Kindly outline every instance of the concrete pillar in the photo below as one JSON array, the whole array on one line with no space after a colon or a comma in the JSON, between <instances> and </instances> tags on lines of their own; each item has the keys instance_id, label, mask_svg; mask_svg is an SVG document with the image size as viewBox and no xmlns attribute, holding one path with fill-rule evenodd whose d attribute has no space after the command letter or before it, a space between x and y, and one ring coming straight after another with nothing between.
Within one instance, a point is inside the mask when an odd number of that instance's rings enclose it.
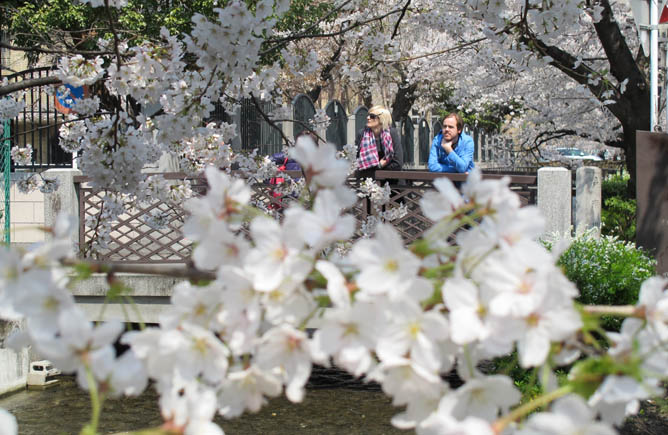
<instances>
[{"instance_id":1,"label":"concrete pillar","mask_svg":"<svg viewBox=\"0 0 668 435\"><path fill-rule=\"evenodd\" d=\"M317 128L316 129L316 134L320 137L326 142L327 142L326 130L327 129L323 127L319 127Z\"/></svg>"},{"instance_id":2,"label":"concrete pillar","mask_svg":"<svg viewBox=\"0 0 668 435\"><path fill-rule=\"evenodd\" d=\"M602 172L600 168L583 166L576 169L576 189L574 221L575 231L577 235L590 231L593 236L599 238L601 230L601 207L602 201L601 196L602 176Z\"/></svg>"},{"instance_id":3,"label":"concrete pillar","mask_svg":"<svg viewBox=\"0 0 668 435\"><path fill-rule=\"evenodd\" d=\"M563 234L570 231L571 225L571 173L567 168L553 167L548 168L542 168L538 170L538 185L537 204L540 211L546 220L545 235L550 235L554 233Z\"/></svg>"},{"instance_id":4,"label":"concrete pillar","mask_svg":"<svg viewBox=\"0 0 668 435\"><path fill-rule=\"evenodd\" d=\"M348 116L347 125L347 139L346 144L354 144L356 139L355 122L356 118L355 114L352 114Z\"/></svg>"},{"instance_id":5,"label":"concrete pillar","mask_svg":"<svg viewBox=\"0 0 668 435\"><path fill-rule=\"evenodd\" d=\"M82 175L81 171L74 169L49 169L43 174L46 179L59 179L59 185L58 189L51 193L45 194L44 199L45 227L53 227L59 213L63 212L75 217L77 224L77 229L79 222L79 201L77 189L74 183L74 176ZM78 232L74 232L72 239L74 246L78 246L79 238Z\"/></svg>"},{"instance_id":6,"label":"concrete pillar","mask_svg":"<svg viewBox=\"0 0 668 435\"><path fill-rule=\"evenodd\" d=\"M294 122L285 121L281 123L282 127L283 134L290 140L293 140L293 126ZM291 116L293 116L294 110L291 106L292 105L288 105L289 110L284 108L283 112L291 114Z\"/></svg>"},{"instance_id":7,"label":"concrete pillar","mask_svg":"<svg viewBox=\"0 0 668 435\"><path fill-rule=\"evenodd\" d=\"M418 119L414 127L413 134L413 161L408 162L404 162L407 166L411 167L415 167L419 160L419 138L420 120ZM409 118L411 121L412 123L412 118Z\"/></svg>"}]
</instances>

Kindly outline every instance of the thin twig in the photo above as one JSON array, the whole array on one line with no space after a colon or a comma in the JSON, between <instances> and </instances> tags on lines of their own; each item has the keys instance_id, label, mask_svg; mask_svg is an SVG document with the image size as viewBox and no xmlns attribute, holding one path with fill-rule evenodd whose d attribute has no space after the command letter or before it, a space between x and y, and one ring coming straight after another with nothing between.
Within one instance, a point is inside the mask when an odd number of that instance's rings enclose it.
<instances>
[{"instance_id":1,"label":"thin twig","mask_svg":"<svg viewBox=\"0 0 668 435\"><path fill-rule=\"evenodd\" d=\"M645 309L642 307L637 307L632 305L618 306L611 306L597 305L591 306L587 305L582 307L582 309L585 313L598 316L603 315L613 315L625 317L639 317L641 318L645 316Z\"/></svg>"},{"instance_id":2,"label":"thin twig","mask_svg":"<svg viewBox=\"0 0 668 435\"><path fill-rule=\"evenodd\" d=\"M394 39L395 37L398 33L399 26L412 0L408 0L405 5L401 12L401 14L395 25L393 33L390 39Z\"/></svg>"}]
</instances>

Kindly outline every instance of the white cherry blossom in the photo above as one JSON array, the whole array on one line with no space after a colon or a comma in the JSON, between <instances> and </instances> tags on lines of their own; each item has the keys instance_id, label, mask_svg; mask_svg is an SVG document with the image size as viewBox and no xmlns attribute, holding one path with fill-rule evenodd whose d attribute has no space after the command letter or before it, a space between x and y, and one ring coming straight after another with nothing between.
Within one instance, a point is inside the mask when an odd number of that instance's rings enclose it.
<instances>
[{"instance_id":1,"label":"white cherry blossom","mask_svg":"<svg viewBox=\"0 0 668 435\"><path fill-rule=\"evenodd\" d=\"M646 312L646 316L651 326L663 341L668 340L668 294L665 289L668 287L668 279L657 277L652 277L643 283L640 290L637 306L643 308Z\"/></svg>"},{"instance_id":2,"label":"white cherry blossom","mask_svg":"<svg viewBox=\"0 0 668 435\"><path fill-rule=\"evenodd\" d=\"M245 259L244 268L252 278L255 289L259 291L270 292L277 289L283 284L288 284L283 288L288 291L295 288L307 276L312 266L311 256L307 253L301 236L290 228L287 224L283 226L273 219L259 217L251 222L250 229L255 245L249 252Z\"/></svg>"},{"instance_id":3,"label":"white cherry blossom","mask_svg":"<svg viewBox=\"0 0 668 435\"><path fill-rule=\"evenodd\" d=\"M416 433L419 435L493 435L495 432L490 424L481 419L473 417L468 417L461 422L451 417L438 414L434 414L417 427Z\"/></svg>"},{"instance_id":4,"label":"white cherry blossom","mask_svg":"<svg viewBox=\"0 0 668 435\"><path fill-rule=\"evenodd\" d=\"M336 241L342 240L346 240L351 237L355 229L355 218L350 214L341 215L344 205L339 203L338 199L333 190L325 189L318 193L313 207L313 211L302 211L295 207L289 208L286 212L286 225L292 225L296 230L300 232L305 242L311 247L315 249L321 249Z\"/></svg>"},{"instance_id":5,"label":"white cherry blossom","mask_svg":"<svg viewBox=\"0 0 668 435\"><path fill-rule=\"evenodd\" d=\"M369 372L376 364L372 352L377 344L377 334L384 328L386 323L385 314L377 305L364 303L357 303L353 306L328 309L324 312L322 326L315 331L311 344L311 349L314 360L324 365L329 365L329 360L331 356L337 366L345 369L357 377Z\"/></svg>"},{"instance_id":6,"label":"white cherry blossom","mask_svg":"<svg viewBox=\"0 0 668 435\"><path fill-rule=\"evenodd\" d=\"M311 372L310 353L308 347L308 342L306 334L288 325L280 325L266 332L262 337L257 354L257 365L264 370L268 370L282 379L286 386L286 397L293 402L302 402L305 392L304 388Z\"/></svg>"},{"instance_id":7,"label":"white cherry blossom","mask_svg":"<svg viewBox=\"0 0 668 435\"><path fill-rule=\"evenodd\" d=\"M550 412L543 412L532 415L525 426L517 433L523 435L543 434L564 435L615 435L617 432L610 426L603 422L599 422L595 420L595 414L581 397L574 395L570 395L556 401L553 405Z\"/></svg>"},{"instance_id":8,"label":"white cherry blossom","mask_svg":"<svg viewBox=\"0 0 668 435\"><path fill-rule=\"evenodd\" d=\"M597 413L600 413L601 419L605 422L613 424L621 424L626 416L636 414L639 409L639 400L647 398L654 395L661 394L661 390L656 379L646 379L642 384L630 376L618 375L609 375L588 400L588 405L594 409Z\"/></svg>"},{"instance_id":9,"label":"white cherry blossom","mask_svg":"<svg viewBox=\"0 0 668 435\"><path fill-rule=\"evenodd\" d=\"M224 431L211 421L215 415L217 402L215 391L194 380L188 380L175 376L172 383L164 385L158 384L158 389L161 394L159 402L162 417L176 429L182 430L184 434L193 435L197 434L210 435L222 435Z\"/></svg>"},{"instance_id":10,"label":"white cherry blossom","mask_svg":"<svg viewBox=\"0 0 668 435\"><path fill-rule=\"evenodd\" d=\"M336 157L336 149L333 144L326 143L319 146L307 135L298 138L294 148L290 150L290 154L301 166L307 178L307 182L314 186L325 188L338 186L343 183L347 176L348 163Z\"/></svg>"},{"instance_id":11,"label":"white cherry blossom","mask_svg":"<svg viewBox=\"0 0 668 435\"><path fill-rule=\"evenodd\" d=\"M456 210L464 204L464 200L461 194L449 178L439 178L432 182L437 191L429 191L424 194L420 201L420 205L426 217L434 221L438 221L450 215Z\"/></svg>"},{"instance_id":12,"label":"white cherry blossom","mask_svg":"<svg viewBox=\"0 0 668 435\"><path fill-rule=\"evenodd\" d=\"M385 224L380 224L377 229L375 239L361 240L354 245L350 255L350 262L360 268L360 273L357 279L357 283L360 288L360 296L384 294L397 295L402 294L416 277L420 264L419 259L409 252L404 250L402 241L394 228Z\"/></svg>"},{"instance_id":13,"label":"white cherry blossom","mask_svg":"<svg viewBox=\"0 0 668 435\"><path fill-rule=\"evenodd\" d=\"M451 339L458 344L465 344L480 340L484 340L491 332L484 322L489 310L488 301L483 301L479 294L480 290L470 281L460 277L454 277L446 281L443 286L442 291L443 299L447 308L450 310Z\"/></svg>"},{"instance_id":14,"label":"white cherry blossom","mask_svg":"<svg viewBox=\"0 0 668 435\"><path fill-rule=\"evenodd\" d=\"M227 418L232 418L237 417L247 410L251 412L258 412L267 401L266 397L276 397L282 392L282 386L280 380L269 372L262 370L251 364L248 368L242 369L231 369L219 393L218 398L221 415Z\"/></svg>"},{"instance_id":15,"label":"white cherry blossom","mask_svg":"<svg viewBox=\"0 0 668 435\"><path fill-rule=\"evenodd\" d=\"M408 353L412 362L433 371L438 372L440 368L439 348L436 343L447 339L449 335L449 326L446 319L436 310L423 312L418 303L407 298L390 303L398 305L388 307L392 315L388 320L386 328L379 332L379 338L376 350L379 357L384 363L403 359Z\"/></svg>"},{"instance_id":16,"label":"white cherry blossom","mask_svg":"<svg viewBox=\"0 0 668 435\"><path fill-rule=\"evenodd\" d=\"M463 420L468 416L477 417L492 423L502 414L507 413L510 408L521 400L521 394L515 387L511 378L501 375L492 375L470 379L462 386L456 390L449 393L442 398L439 408L448 409L452 416L459 420Z\"/></svg>"}]
</instances>

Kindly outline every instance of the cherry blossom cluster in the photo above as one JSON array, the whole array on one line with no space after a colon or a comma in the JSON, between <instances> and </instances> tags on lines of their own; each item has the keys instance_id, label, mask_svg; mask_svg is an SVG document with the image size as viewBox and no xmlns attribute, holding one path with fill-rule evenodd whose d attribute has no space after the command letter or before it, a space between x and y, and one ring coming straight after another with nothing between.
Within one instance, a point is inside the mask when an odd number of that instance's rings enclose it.
<instances>
[{"instance_id":1,"label":"cherry blossom cluster","mask_svg":"<svg viewBox=\"0 0 668 435\"><path fill-rule=\"evenodd\" d=\"M25 107L25 101L23 101L23 94L19 95L15 95L11 97L7 98L0 98L0 128L4 128L4 122L15 118ZM4 78L1 84L2 86L6 86L8 82L7 78Z\"/></svg>"},{"instance_id":2,"label":"cherry blossom cluster","mask_svg":"<svg viewBox=\"0 0 668 435\"><path fill-rule=\"evenodd\" d=\"M95 188L111 188L123 194L138 194L143 177L140 171L145 164L156 161L162 153L169 152L178 156L183 170L190 174L201 172L206 165L229 167L231 163L230 142L237 128L232 124L222 123L202 126L214 110L214 103L221 102L227 110L233 111L236 100L255 91L262 97L262 88L268 96L274 91L278 67L258 68L260 46L263 34L270 35L277 16L286 11L290 2L262 0L251 13L245 3L236 1L216 10L219 19L212 21L201 15L192 17L193 31L182 40L162 29L159 41L149 41L132 48L123 42L100 41L100 45L116 53L115 57L86 59L79 55L61 58L57 76L65 83L78 86L101 82L112 96L118 99L113 113L99 112L99 99L83 98L75 105L75 110L83 119L72 116L69 122L61 127L61 141L65 149L80 151L80 169L90 177ZM198 69L188 68L183 59L187 55L197 60ZM109 67L102 69L106 58ZM130 96L135 104L130 104Z\"/></svg>"},{"instance_id":3,"label":"cherry blossom cluster","mask_svg":"<svg viewBox=\"0 0 668 435\"><path fill-rule=\"evenodd\" d=\"M35 190L38 190L43 193L51 193L57 190L60 184L59 180L55 178L46 178L40 173L23 173L17 177L16 185L19 192L26 194L30 193Z\"/></svg>"},{"instance_id":4,"label":"cherry blossom cluster","mask_svg":"<svg viewBox=\"0 0 668 435\"><path fill-rule=\"evenodd\" d=\"M161 317L159 327L122 333L117 321L93 326L78 309L66 288L69 277L56 261L70 254L72 222L60 217L53 231L54 239L23 253L5 249L0 295L3 318L26 319L27 329L9 340L16 349L28 343L66 372L76 372L80 386L109 394L138 394L152 378L160 394L160 409L167 424L186 433L223 433L211 420L217 412L229 419L256 410L283 391L292 402L302 401L313 363L338 366L355 376L378 382L396 405L406 408L391 420L395 426L426 434L548 433L554 421L562 422L556 427L614 433L612 426L638 409L638 402L660 392L659 383L668 376L668 301L668 279L655 277L642 284L639 301L619 333L610 333L610 352L587 352L581 337L587 330L573 299L579 293L555 265L555 257L535 240L542 231L542 219L534 207L520 208L520 200L508 187L509 179L486 180L475 170L459 192L447 178L437 179L421 201L422 212L435 223L422 240L407 248L394 228L379 222L374 236L356 241L343 251L331 248L355 235L355 218L346 212L357 198L344 184L349 169L331 144L316 146L309 136L300 137L290 155L304 168L306 187L314 197L310 209L295 201L285 211L281 223L250 208L250 186L209 165L205 170L209 189L205 196L189 198L184 204L190 215L182 230L195 244L192 258L196 268L215 272L215 279L204 284L179 283L173 290L171 310ZM549 374L540 382L554 405L521 421L532 409L517 408L521 396L508 376L481 372L479 362L509 353L516 348L521 366ZM559 386L552 369L572 364L567 383ZM454 369L465 385L453 389L441 376ZM110 345L118 339L131 349L118 357ZM109 199L109 214L120 213L121 205ZM317 326L311 337L305 329Z\"/></svg>"},{"instance_id":5,"label":"cherry blossom cluster","mask_svg":"<svg viewBox=\"0 0 668 435\"><path fill-rule=\"evenodd\" d=\"M15 146L11 148L10 155L16 164L21 165L30 165L32 162L32 158L33 150L32 145L28 144L24 147Z\"/></svg>"},{"instance_id":6,"label":"cherry blossom cluster","mask_svg":"<svg viewBox=\"0 0 668 435\"><path fill-rule=\"evenodd\" d=\"M76 55L70 58L62 57L58 65L57 77L64 83L74 87L80 87L86 85L92 85L104 76L104 70L102 66L104 62L103 58L98 56L93 59L87 59L80 55Z\"/></svg>"}]
</instances>

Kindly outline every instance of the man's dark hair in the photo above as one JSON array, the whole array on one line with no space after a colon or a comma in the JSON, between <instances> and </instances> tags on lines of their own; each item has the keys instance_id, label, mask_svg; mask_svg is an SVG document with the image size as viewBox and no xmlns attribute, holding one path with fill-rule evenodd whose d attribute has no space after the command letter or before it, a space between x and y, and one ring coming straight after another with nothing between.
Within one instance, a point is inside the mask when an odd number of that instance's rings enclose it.
<instances>
[{"instance_id":1,"label":"man's dark hair","mask_svg":"<svg viewBox=\"0 0 668 435\"><path fill-rule=\"evenodd\" d=\"M452 117L456 118L456 124L458 132L459 131L463 130L463 121L460 115L456 112L451 112L449 113L443 117L442 123L444 124L445 119Z\"/></svg>"}]
</instances>

